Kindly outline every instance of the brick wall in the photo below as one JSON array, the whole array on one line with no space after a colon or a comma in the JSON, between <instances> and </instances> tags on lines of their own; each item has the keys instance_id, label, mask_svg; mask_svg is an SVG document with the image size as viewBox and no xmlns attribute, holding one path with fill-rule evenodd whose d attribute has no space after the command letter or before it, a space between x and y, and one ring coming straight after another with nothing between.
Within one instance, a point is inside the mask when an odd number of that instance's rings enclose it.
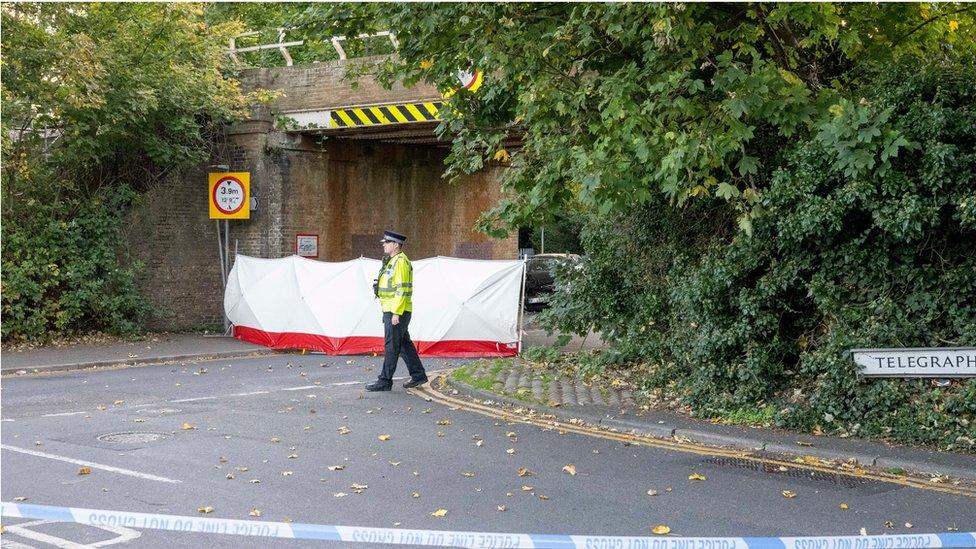
<instances>
[{"instance_id":1,"label":"brick wall","mask_svg":"<svg viewBox=\"0 0 976 549\"><path fill-rule=\"evenodd\" d=\"M233 142L222 158L211 160L208 164L228 163L233 170L251 171L252 194L259 202L249 221L230 221L230 249L257 257L284 257L295 253L296 233L319 234L319 260L344 261L361 256L379 258L383 251L377 242L384 229L393 229L409 236L405 251L413 260L440 255L485 259L513 259L517 257L517 234L505 240L493 240L471 230L479 214L495 204L501 195L497 181L500 168L491 168L451 185L441 178L446 150L434 147L414 147L366 142L333 140L319 146L312 138L283 133L251 131L230 136ZM223 293L218 262L215 222L208 219L206 164L177 174L147 194L142 205L129 216L126 235L131 255L147 265L139 280L140 287L155 305L154 329L176 330L221 320Z\"/></svg>"},{"instance_id":2,"label":"brick wall","mask_svg":"<svg viewBox=\"0 0 976 549\"><path fill-rule=\"evenodd\" d=\"M261 88L271 90L281 90L285 94L271 105L274 110L285 112L308 110L323 110L360 105L391 103L403 101L438 100L441 96L435 87L424 84L419 84L409 89L398 83L388 91L366 74L357 78L358 88L353 88L350 81L345 78L351 63L361 64L381 60L386 56L345 61L338 60L302 66L250 69L244 71L241 77L242 86L246 89Z\"/></svg>"},{"instance_id":3,"label":"brick wall","mask_svg":"<svg viewBox=\"0 0 976 549\"><path fill-rule=\"evenodd\" d=\"M249 220L230 220L230 249L242 254L271 258L295 254L296 233L319 234L319 261L345 261L362 256L379 258L383 252L377 241L385 228L408 235L405 251L413 260L440 255L484 259L513 259L517 257L517 234L505 240L493 240L471 230L478 216L500 199L499 177L501 168L494 167L464 178L454 186L442 179L447 151L443 147L409 146L333 139L321 142L312 136L274 131L272 122L275 111L326 109L344 106L438 98L436 90L423 86L385 90L369 79L361 79L357 90L344 80L346 61L299 67L248 70L241 79L246 88L284 89L285 95L270 107L256 108L249 120L227 128L226 143L218 145L211 161L179 173L147 193L142 204L132 211L126 222L126 242L131 256L147 265L138 280L142 292L155 304L151 329L178 330L222 320L222 292L215 223L208 218L207 175L210 165L228 164L232 170L251 172L251 192L259 204Z\"/></svg>"}]
</instances>

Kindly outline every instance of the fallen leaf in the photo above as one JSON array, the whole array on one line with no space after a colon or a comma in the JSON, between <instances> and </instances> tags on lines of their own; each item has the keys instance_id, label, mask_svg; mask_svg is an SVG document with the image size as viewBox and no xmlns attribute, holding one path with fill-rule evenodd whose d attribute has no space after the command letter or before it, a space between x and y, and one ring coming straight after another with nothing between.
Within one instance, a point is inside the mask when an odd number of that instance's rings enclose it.
<instances>
[{"instance_id":1,"label":"fallen leaf","mask_svg":"<svg viewBox=\"0 0 976 549\"><path fill-rule=\"evenodd\" d=\"M782 495L786 498L793 498L797 495L793 492L788 490L784 490L783 492L782 490Z\"/></svg>"},{"instance_id":2,"label":"fallen leaf","mask_svg":"<svg viewBox=\"0 0 976 549\"><path fill-rule=\"evenodd\" d=\"M17 496L19 497L14 497L13 500L15 502L20 502L25 501L29 498L22 496Z\"/></svg>"},{"instance_id":3,"label":"fallen leaf","mask_svg":"<svg viewBox=\"0 0 976 549\"><path fill-rule=\"evenodd\" d=\"M949 526L948 528L947 526L947 531L951 531L954 532L958 531L958 527L954 526Z\"/></svg>"},{"instance_id":4,"label":"fallen leaf","mask_svg":"<svg viewBox=\"0 0 976 549\"><path fill-rule=\"evenodd\" d=\"M471 472L463 472L462 475L466 477L474 477L475 475L475 473Z\"/></svg>"},{"instance_id":5,"label":"fallen leaf","mask_svg":"<svg viewBox=\"0 0 976 549\"><path fill-rule=\"evenodd\" d=\"M849 509L849 505L846 503L841 503L839 506L840 509L845 510Z\"/></svg>"},{"instance_id":6,"label":"fallen leaf","mask_svg":"<svg viewBox=\"0 0 976 549\"><path fill-rule=\"evenodd\" d=\"M416 492L413 492L411 495L412 498L419 498L420 496L420 494Z\"/></svg>"},{"instance_id":7,"label":"fallen leaf","mask_svg":"<svg viewBox=\"0 0 976 549\"><path fill-rule=\"evenodd\" d=\"M517 471L519 477L523 477L532 475L533 473L525 467L520 467Z\"/></svg>"},{"instance_id":8,"label":"fallen leaf","mask_svg":"<svg viewBox=\"0 0 976 549\"><path fill-rule=\"evenodd\" d=\"M280 442L280 438L276 437L272 437L271 440L272 443L276 443Z\"/></svg>"},{"instance_id":9,"label":"fallen leaf","mask_svg":"<svg viewBox=\"0 0 976 549\"><path fill-rule=\"evenodd\" d=\"M647 495L651 496L655 496L659 494L658 493L656 490L652 489L651 489L647 491Z\"/></svg>"},{"instance_id":10,"label":"fallen leaf","mask_svg":"<svg viewBox=\"0 0 976 549\"><path fill-rule=\"evenodd\" d=\"M294 459L298 458L298 455L296 454L291 454L287 456L289 460L290 459Z\"/></svg>"},{"instance_id":11,"label":"fallen leaf","mask_svg":"<svg viewBox=\"0 0 976 549\"><path fill-rule=\"evenodd\" d=\"M253 484L257 484L261 482L259 479L251 479L249 482Z\"/></svg>"},{"instance_id":12,"label":"fallen leaf","mask_svg":"<svg viewBox=\"0 0 976 549\"><path fill-rule=\"evenodd\" d=\"M261 512L261 511L257 509L253 509L249 512L249 516L254 517L260 517L262 513Z\"/></svg>"},{"instance_id":13,"label":"fallen leaf","mask_svg":"<svg viewBox=\"0 0 976 549\"><path fill-rule=\"evenodd\" d=\"M813 443L802 441L797 441L796 443L801 446L808 447L814 446L813 445Z\"/></svg>"},{"instance_id":14,"label":"fallen leaf","mask_svg":"<svg viewBox=\"0 0 976 549\"><path fill-rule=\"evenodd\" d=\"M522 491L532 491L534 487L532 486L526 485L522 485L521 488Z\"/></svg>"},{"instance_id":15,"label":"fallen leaf","mask_svg":"<svg viewBox=\"0 0 976 549\"><path fill-rule=\"evenodd\" d=\"M906 522L905 525L906 528L913 528L913 524L909 522Z\"/></svg>"},{"instance_id":16,"label":"fallen leaf","mask_svg":"<svg viewBox=\"0 0 976 549\"><path fill-rule=\"evenodd\" d=\"M147 421L143 418L136 418L132 421L139 423L140 423Z\"/></svg>"},{"instance_id":17,"label":"fallen leaf","mask_svg":"<svg viewBox=\"0 0 976 549\"><path fill-rule=\"evenodd\" d=\"M87 467L81 467L78 472L78 475L87 475L91 474L92 470L91 468L86 466Z\"/></svg>"},{"instance_id":18,"label":"fallen leaf","mask_svg":"<svg viewBox=\"0 0 976 549\"><path fill-rule=\"evenodd\" d=\"M98 405L96 408L101 411L103 411L107 409L107 406L102 405Z\"/></svg>"},{"instance_id":19,"label":"fallen leaf","mask_svg":"<svg viewBox=\"0 0 976 549\"><path fill-rule=\"evenodd\" d=\"M507 510L507 506L503 505L496 506L498 511L503 512Z\"/></svg>"},{"instance_id":20,"label":"fallen leaf","mask_svg":"<svg viewBox=\"0 0 976 549\"><path fill-rule=\"evenodd\" d=\"M443 517L447 514L447 510L445 509L439 509L431 513L431 516L436 517Z\"/></svg>"},{"instance_id":21,"label":"fallen leaf","mask_svg":"<svg viewBox=\"0 0 976 549\"><path fill-rule=\"evenodd\" d=\"M445 426L450 425L453 423L448 419L443 419L436 421L436 425L441 425Z\"/></svg>"},{"instance_id":22,"label":"fallen leaf","mask_svg":"<svg viewBox=\"0 0 976 549\"><path fill-rule=\"evenodd\" d=\"M364 484L352 483L354 484L351 484L350 488L354 490L364 490L368 488L368 485Z\"/></svg>"},{"instance_id":23,"label":"fallen leaf","mask_svg":"<svg viewBox=\"0 0 976 549\"><path fill-rule=\"evenodd\" d=\"M886 520L883 525L884 525L885 528L893 528L893 524L892 521L888 520Z\"/></svg>"},{"instance_id":24,"label":"fallen leaf","mask_svg":"<svg viewBox=\"0 0 976 549\"><path fill-rule=\"evenodd\" d=\"M214 508L211 506L200 506L202 507L198 507L197 511L200 513L210 513L214 511Z\"/></svg>"},{"instance_id":25,"label":"fallen leaf","mask_svg":"<svg viewBox=\"0 0 976 549\"><path fill-rule=\"evenodd\" d=\"M282 472L282 476L292 476L293 474L293 472L289 470L285 470L283 471Z\"/></svg>"},{"instance_id":26,"label":"fallen leaf","mask_svg":"<svg viewBox=\"0 0 976 549\"><path fill-rule=\"evenodd\" d=\"M439 430L436 434L437 437L441 437L441 438L445 436L445 433L440 431Z\"/></svg>"},{"instance_id":27,"label":"fallen leaf","mask_svg":"<svg viewBox=\"0 0 976 549\"><path fill-rule=\"evenodd\" d=\"M347 496L348 494L343 492L339 492L334 494L334 497L339 498Z\"/></svg>"},{"instance_id":28,"label":"fallen leaf","mask_svg":"<svg viewBox=\"0 0 976 549\"><path fill-rule=\"evenodd\" d=\"M235 477L232 473L228 473L225 478L228 479L234 479Z\"/></svg>"},{"instance_id":29,"label":"fallen leaf","mask_svg":"<svg viewBox=\"0 0 976 549\"><path fill-rule=\"evenodd\" d=\"M868 535L867 534L866 528L862 527L859 531L860 535L864 536Z\"/></svg>"},{"instance_id":30,"label":"fallen leaf","mask_svg":"<svg viewBox=\"0 0 976 549\"><path fill-rule=\"evenodd\" d=\"M399 461L389 461L388 463L392 466L397 466L401 464L401 462Z\"/></svg>"},{"instance_id":31,"label":"fallen leaf","mask_svg":"<svg viewBox=\"0 0 976 549\"><path fill-rule=\"evenodd\" d=\"M126 402L123 400L115 400L113 404L117 406L120 406L124 404Z\"/></svg>"},{"instance_id":32,"label":"fallen leaf","mask_svg":"<svg viewBox=\"0 0 976 549\"><path fill-rule=\"evenodd\" d=\"M669 534L671 530L669 526L663 525L657 525L652 528L651 531L653 534L660 535L664 535Z\"/></svg>"},{"instance_id":33,"label":"fallen leaf","mask_svg":"<svg viewBox=\"0 0 976 549\"><path fill-rule=\"evenodd\" d=\"M182 430L191 430L196 428L191 424L187 422L184 422L181 427Z\"/></svg>"},{"instance_id":34,"label":"fallen leaf","mask_svg":"<svg viewBox=\"0 0 976 549\"><path fill-rule=\"evenodd\" d=\"M561 470L573 476L577 474L576 470L576 466L573 464L566 464Z\"/></svg>"},{"instance_id":35,"label":"fallen leaf","mask_svg":"<svg viewBox=\"0 0 976 549\"><path fill-rule=\"evenodd\" d=\"M334 466L330 466L327 468L331 471L340 471L344 469L346 467L343 465L332 465Z\"/></svg>"},{"instance_id":36,"label":"fallen leaf","mask_svg":"<svg viewBox=\"0 0 976 549\"><path fill-rule=\"evenodd\" d=\"M505 436L510 438L515 437L518 435L514 432L507 432Z\"/></svg>"},{"instance_id":37,"label":"fallen leaf","mask_svg":"<svg viewBox=\"0 0 976 549\"><path fill-rule=\"evenodd\" d=\"M541 495L538 496L540 500L548 500L550 499L549 496Z\"/></svg>"},{"instance_id":38,"label":"fallen leaf","mask_svg":"<svg viewBox=\"0 0 976 549\"><path fill-rule=\"evenodd\" d=\"M351 432L352 431L345 426L340 426L338 429L338 434L343 435L347 434Z\"/></svg>"},{"instance_id":39,"label":"fallen leaf","mask_svg":"<svg viewBox=\"0 0 976 549\"><path fill-rule=\"evenodd\" d=\"M688 477L689 480L702 481L706 480L705 476L698 473L694 473Z\"/></svg>"},{"instance_id":40,"label":"fallen leaf","mask_svg":"<svg viewBox=\"0 0 976 549\"><path fill-rule=\"evenodd\" d=\"M510 454L508 455L512 455L515 453L515 449L513 448L509 448L511 449L506 450L506 453Z\"/></svg>"},{"instance_id":41,"label":"fallen leaf","mask_svg":"<svg viewBox=\"0 0 976 549\"><path fill-rule=\"evenodd\" d=\"M384 435L379 435L378 438L381 441L386 441L390 440L391 436L387 434L382 434Z\"/></svg>"},{"instance_id":42,"label":"fallen leaf","mask_svg":"<svg viewBox=\"0 0 976 549\"><path fill-rule=\"evenodd\" d=\"M479 440L475 442L475 444L477 447L481 447L483 445L484 441L483 440Z\"/></svg>"},{"instance_id":43,"label":"fallen leaf","mask_svg":"<svg viewBox=\"0 0 976 549\"><path fill-rule=\"evenodd\" d=\"M240 472L245 472L249 470L248 467L236 467L235 469Z\"/></svg>"}]
</instances>

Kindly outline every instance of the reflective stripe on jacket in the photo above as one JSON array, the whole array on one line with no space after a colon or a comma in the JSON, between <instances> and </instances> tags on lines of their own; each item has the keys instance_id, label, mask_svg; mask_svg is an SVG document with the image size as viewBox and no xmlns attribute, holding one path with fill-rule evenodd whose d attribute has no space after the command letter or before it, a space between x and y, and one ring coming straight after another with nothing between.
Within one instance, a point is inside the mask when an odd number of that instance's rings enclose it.
<instances>
[{"instance_id":1,"label":"reflective stripe on jacket","mask_svg":"<svg viewBox=\"0 0 976 549\"><path fill-rule=\"evenodd\" d=\"M378 280L378 294L383 312L390 312L397 315L412 311L413 272L411 263L405 254L401 252L391 258L385 267L381 271Z\"/></svg>"}]
</instances>

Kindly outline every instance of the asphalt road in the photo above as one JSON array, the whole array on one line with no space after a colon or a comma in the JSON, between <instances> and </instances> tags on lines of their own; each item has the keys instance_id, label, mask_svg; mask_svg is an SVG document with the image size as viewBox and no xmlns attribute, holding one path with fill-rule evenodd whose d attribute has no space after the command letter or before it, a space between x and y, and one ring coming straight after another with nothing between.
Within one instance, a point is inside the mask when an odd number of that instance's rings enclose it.
<instances>
[{"instance_id":1,"label":"asphalt road","mask_svg":"<svg viewBox=\"0 0 976 549\"><path fill-rule=\"evenodd\" d=\"M426 401L397 387L392 393L364 393L362 384L375 378L380 358L297 355L7 378L2 381L2 441L0 487L3 502L25 497L24 503L194 516L200 506L214 507L208 517L339 525L498 532L648 536L653 525L664 524L679 536L756 536L857 535L863 527L869 534L976 530L976 503L972 498L872 481L759 472L701 455L674 452L506 422ZM259 547L338 546L346 544L123 529L108 530L82 525L4 518L3 547L65 547L109 541L120 547ZM426 360L429 371L463 363L459 361ZM78 475L81 464L63 459L91 462L91 474ZM124 433L142 433L155 440L136 440ZM562 470L567 464L575 465L576 476ZM443 518L430 515L441 508L447 511ZM248 517L257 508L261 519Z\"/></svg>"}]
</instances>

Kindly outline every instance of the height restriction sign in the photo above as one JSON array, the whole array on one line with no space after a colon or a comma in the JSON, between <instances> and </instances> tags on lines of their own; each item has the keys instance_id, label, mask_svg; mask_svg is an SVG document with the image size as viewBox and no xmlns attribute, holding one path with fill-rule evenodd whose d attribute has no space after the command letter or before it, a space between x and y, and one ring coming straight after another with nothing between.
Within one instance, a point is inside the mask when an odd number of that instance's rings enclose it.
<instances>
[{"instance_id":1,"label":"height restriction sign","mask_svg":"<svg viewBox=\"0 0 976 549\"><path fill-rule=\"evenodd\" d=\"M209 219L249 219L250 205L249 180L250 176L249 172L210 172L209 177Z\"/></svg>"}]
</instances>

